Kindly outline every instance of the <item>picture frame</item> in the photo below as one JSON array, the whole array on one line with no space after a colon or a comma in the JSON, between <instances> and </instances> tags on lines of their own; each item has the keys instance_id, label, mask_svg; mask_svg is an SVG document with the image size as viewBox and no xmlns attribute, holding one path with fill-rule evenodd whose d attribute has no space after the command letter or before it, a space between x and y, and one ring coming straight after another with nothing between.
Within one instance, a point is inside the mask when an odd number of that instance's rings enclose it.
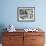
<instances>
[{"instance_id":1,"label":"picture frame","mask_svg":"<svg viewBox=\"0 0 46 46\"><path fill-rule=\"evenodd\" d=\"M17 20L20 22L34 22L35 20L35 7L18 7L17 10Z\"/></svg>"}]
</instances>

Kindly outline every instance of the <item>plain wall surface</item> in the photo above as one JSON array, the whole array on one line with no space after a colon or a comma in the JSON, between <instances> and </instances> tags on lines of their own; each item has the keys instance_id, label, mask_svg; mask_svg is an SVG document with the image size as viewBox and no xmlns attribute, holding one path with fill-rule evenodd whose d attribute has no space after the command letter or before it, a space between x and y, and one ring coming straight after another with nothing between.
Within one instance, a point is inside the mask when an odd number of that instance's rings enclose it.
<instances>
[{"instance_id":1,"label":"plain wall surface","mask_svg":"<svg viewBox=\"0 0 46 46\"><path fill-rule=\"evenodd\" d=\"M46 28L46 0L0 0L0 26L2 23L3 27L5 25L6 26L10 24L12 24L17 28L29 28L34 27L32 28L37 27L39 27ZM17 19L17 7L35 7L35 22L18 22Z\"/></svg>"},{"instance_id":2,"label":"plain wall surface","mask_svg":"<svg viewBox=\"0 0 46 46\"><path fill-rule=\"evenodd\" d=\"M22 28L20 29L27 28L35 28L39 27L42 28L46 33L46 0L0 0L0 30L1 32L3 28L9 26L7 25L12 24L16 27L14 28ZM35 7L35 22L18 22L17 19L17 7Z\"/></svg>"}]
</instances>

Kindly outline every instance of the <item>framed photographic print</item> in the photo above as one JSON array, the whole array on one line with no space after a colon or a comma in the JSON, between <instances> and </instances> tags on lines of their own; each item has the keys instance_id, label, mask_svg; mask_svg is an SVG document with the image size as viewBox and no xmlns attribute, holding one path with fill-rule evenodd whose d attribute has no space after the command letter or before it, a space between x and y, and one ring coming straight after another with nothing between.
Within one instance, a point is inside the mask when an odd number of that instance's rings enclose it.
<instances>
[{"instance_id":1,"label":"framed photographic print","mask_svg":"<svg viewBox=\"0 0 46 46\"><path fill-rule=\"evenodd\" d=\"M30 22L34 22L35 20L35 7L18 7L17 10L17 20L21 22L22 21L23 22L27 22L25 21Z\"/></svg>"}]
</instances>

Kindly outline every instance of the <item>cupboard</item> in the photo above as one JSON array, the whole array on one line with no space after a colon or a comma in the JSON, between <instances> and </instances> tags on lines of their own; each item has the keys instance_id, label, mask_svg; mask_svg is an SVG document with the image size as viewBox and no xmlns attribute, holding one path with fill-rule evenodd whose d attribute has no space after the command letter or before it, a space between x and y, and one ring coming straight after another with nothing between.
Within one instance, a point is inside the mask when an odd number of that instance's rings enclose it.
<instances>
[{"instance_id":1,"label":"cupboard","mask_svg":"<svg viewBox=\"0 0 46 46\"><path fill-rule=\"evenodd\" d=\"M3 32L3 40L2 45L5 46L44 46L44 40L45 42L44 38L45 39L44 35L45 37L44 33L45 34L44 32Z\"/></svg>"}]
</instances>

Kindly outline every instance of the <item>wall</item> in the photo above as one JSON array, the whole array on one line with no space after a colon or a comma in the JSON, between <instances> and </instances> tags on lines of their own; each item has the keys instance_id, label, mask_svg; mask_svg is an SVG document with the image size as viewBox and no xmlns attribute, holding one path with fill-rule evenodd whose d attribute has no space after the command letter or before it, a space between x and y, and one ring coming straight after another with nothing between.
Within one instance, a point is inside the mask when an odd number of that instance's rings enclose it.
<instances>
[{"instance_id":1,"label":"wall","mask_svg":"<svg viewBox=\"0 0 46 46\"><path fill-rule=\"evenodd\" d=\"M10 24L12 24L17 28L23 28L36 27L40 27L38 26L45 28L46 28L46 20L45 22L46 18L46 4L45 6L46 2L45 0L0 0L1 4L0 2L1 6L1 11L0 20L0 24L2 24L6 26ZM28 7L35 7L35 22L18 22L17 19L17 7L25 7L23 6Z\"/></svg>"},{"instance_id":2,"label":"wall","mask_svg":"<svg viewBox=\"0 0 46 46\"><path fill-rule=\"evenodd\" d=\"M43 29L44 29L45 33L46 31L46 7L45 3L46 5L46 0L0 0L0 30L1 32L2 26L3 28L9 26L7 25L12 24L17 28L31 28L31 27L35 28L39 27ZM18 22L17 19L17 7L35 7L35 22Z\"/></svg>"}]
</instances>

